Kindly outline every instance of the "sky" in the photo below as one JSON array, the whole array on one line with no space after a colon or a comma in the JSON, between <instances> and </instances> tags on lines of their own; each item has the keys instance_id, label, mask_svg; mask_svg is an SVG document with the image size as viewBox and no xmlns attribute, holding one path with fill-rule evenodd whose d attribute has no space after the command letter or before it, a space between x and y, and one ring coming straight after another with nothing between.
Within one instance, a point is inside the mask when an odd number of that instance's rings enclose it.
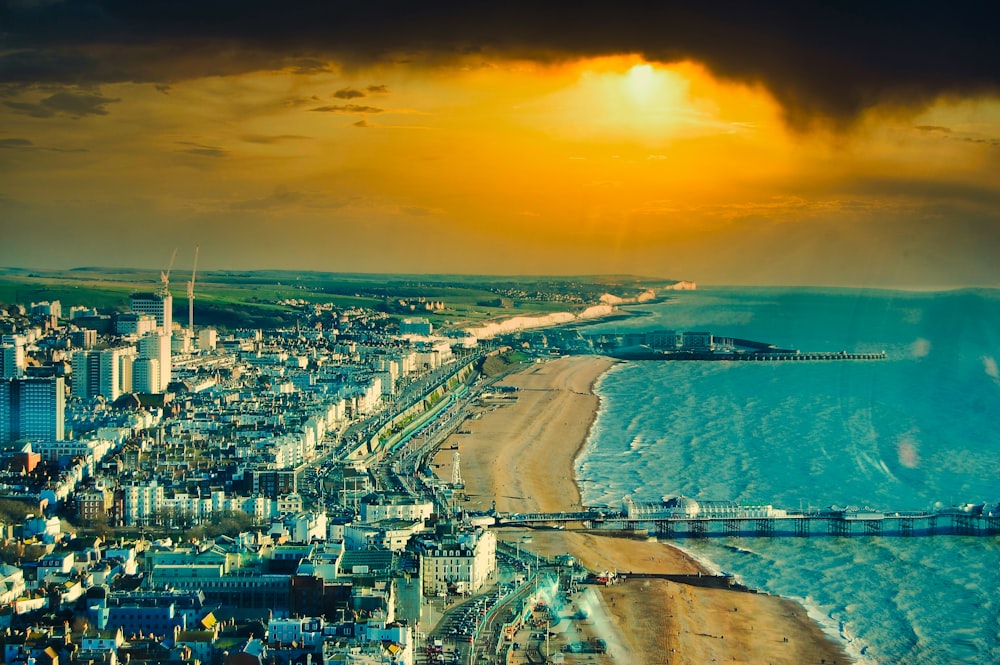
<instances>
[{"instance_id":1,"label":"sky","mask_svg":"<svg viewBox=\"0 0 1000 665\"><path fill-rule=\"evenodd\" d=\"M363 2L228 0L0 0L0 266L35 268L98 266L164 269L177 247L176 269L189 268L197 245L201 270L298 269L341 272L503 274L631 274L716 284L861 286L924 289L1000 285L1000 47L993 33L1000 13L993 3L832 3L656 2Z\"/></svg>"}]
</instances>

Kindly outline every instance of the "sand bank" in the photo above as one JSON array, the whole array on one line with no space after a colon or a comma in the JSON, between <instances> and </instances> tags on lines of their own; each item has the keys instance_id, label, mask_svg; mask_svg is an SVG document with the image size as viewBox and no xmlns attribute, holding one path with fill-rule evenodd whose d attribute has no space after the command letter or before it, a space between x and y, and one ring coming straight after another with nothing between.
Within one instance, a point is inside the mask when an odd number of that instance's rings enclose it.
<instances>
[{"instance_id":1,"label":"sand bank","mask_svg":"<svg viewBox=\"0 0 1000 665\"><path fill-rule=\"evenodd\" d=\"M435 460L440 476L450 477L453 452L447 447L458 445L462 476L471 499L464 504L473 509L489 509L493 501L500 512L522 512L571 510L580 508L580 495L574 479L574 463L585 442L599 403L592 391L593 382L615 362L606 358L585 356L564 358L536 364L506 378L502 383L519 388L516 392L485 401L447 442ZM797 603L773 596L689 585L658 579L632 579L620 585L600 588L602 604L619 639L607 655L588 656L593 663L688 663L695 665L712 662L789 664L850 662L842 649L825 635ZM532 531L533 540L524 546L545 555L570 553L589 569L696 575L700 567L677 548L654 541L616 537L602 532L566 531ZM526 533L522 530L500 531L500 539L518 540Z\"/></svg>"}]
</instances>

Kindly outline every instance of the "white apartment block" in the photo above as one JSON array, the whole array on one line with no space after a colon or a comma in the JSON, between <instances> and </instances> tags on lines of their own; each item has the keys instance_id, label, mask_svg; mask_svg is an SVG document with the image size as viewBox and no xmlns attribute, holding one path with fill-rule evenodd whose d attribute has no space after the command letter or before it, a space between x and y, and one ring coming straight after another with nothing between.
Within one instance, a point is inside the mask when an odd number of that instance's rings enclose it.
<instances>
[{"instance_id":1,"label":"white apartment block","mask_svg":"<svg viewBox=\"0 0 1000 665\"><path fill-rule=\"evenodd\" d=\"M197 345L199 350L206 351L213 351L216 349L218 338L218 334L215 329L207 328L199 331L198 334Z\"/></svg>"},{"instance_id":2,"label":"white apartment block","mask_svg":"<svg viewBox=\"0 0 1000 665\"><path fill-rule=\"evenodd\" d=\"M19 378L23 376L26 362L23 342L22 344L6 344L0 345L0 379L7 378Z\"/></svg>"},{"instance_id":3,"label":"white apartment block","mask_svg":"<svg viewBox=\"0 0 1000 665\"><path fill-rule=\"evenodd\" d=\"M161 393L166 391L172 377L171 352L171 338L169 334L150 333L138 340L139 359L152 359L158 361L159 377L159 386L154 392Z\"/></svg>"},{"instance_id":4,"label":"white apartment block","mask_svg":"<svg viewBox=\"0 0 1000 665\"><path fill-rule=\"evenodd\" d=\"M164 488L154 480L146 484L136 484L123 487L124 499L124 523L129 526L146 523L163 505L164 497Z\"/></svg>"},{"instance_id":5,"label":"white apartment block","mask_svg":"<svg viewBox=\"0 0 1000 665\"><path fill-rule=\"evenodd\" d=\"M159 360L152 358L138 358L133 363L132 368L133 388L134 392L149 394L159 393L160 382L160 369Z\"/></svg>"},{"instance_id":6,"label":"white apartment block","mask_svg":"<svg viewBox=\"0 0 1000 665\"><path fill-rule=\"evenodd\" d=\"M360 513L361 521L366 523L377 522L390 519L426 521L433 512L433 503L414 496L404 495L392 495L372 494L362 499Z\"/></svg>"},{"instance_id":7,"label":"white apartment block","mask_svg":"<svg viewBox=\"0 0 1000 665\"><path fill-rule=\"evenodd\" d=\"M413 537L424 530L424 524L422 520L386 520L376 523L355 523L344 525L343 536L345 547L349 550L362 550L377 549L398 552L403 551Z\"/></svg>"},{"instance_id":8,"label":"white apartment block","mask_svg":"<svg viewBox=\"0 0 1000 665\"><path fill-rule=\"evenodd\" d=\"M286 536L289 542L306 544L316 541L325 541L327 537L327 528L328 520L325 512L300 512L300 513L283 516L280 521L273 523L268 533L272 536Z\"/></svg>"},{"instance_id":9,"label":"white apartment block","mask_svg":"<svg viewBox=\"0 0 1000 665\"><path fill-rule=\"evenodd\" d=\"M71 359L72 373L72 392L75 397L85 399L101 396L110 402L116 399L124 392L131 392L133 377L132 364L136 352L134 347L127 346L100 350L79 350L74 352Z\"/></svg>"},{"instance_id":10,"label":"white apartment block","mask_svg":"<svg viewBox=\"0 0 1000 665\"><path fill-rule=\"evenodd\" d=\"M458 593L477 593L487 582L496 571L496 535L487 529L478 529L474 531L466 531L453 535L447 535L438 541L427 541L421 545L424 596L433 596L447 593L451 590Z\"/></svg>"},{"instance_id":11,"label":"white apartment block","mask_svg":"<svg viewBox=\"0 0 1000 665\"><path fill-rule=\"evenodd\" d=\"M370 378L367 383L358 385L359 392L355 393L355 407L358 413L365 414L369 414L375 411L381 405L382 391L382 381L378 376Z\"/></svg>"},{"instance_id":12,"label":"white apartment block","mask_svg":"<svg viewBox=\"0 0 1000 665\"><path fill-rule=\"evenodd\" d=\"M122 313L115 319L115 330L118 335L140 337L156 330L158 326L157 320L155 316L151 314L129 313Z\"/></svg>"},{"instance_id":13,"label":"white apartment block","mask_svg":"<svg viewBox=\"0 0 1000 665\"><path fill-rule=\"evenodd\" d=\"M288 645L294 642L298 644L303 648L314 649L322 644L325 638L324 633L325 622L322 618L312 617L300 618L272 618L268 623L268 642L273 645L277 644Z\"/></svg>"},{"instance_id":14,"label":"white apartment block","mask_svg":"<svg viewBox=\"0 0 1000 665\"><path fill-rule=\"evenodd\" d=\"M92 466L105 458L112 449L112 442L104 439L88 439L84 440L66 440L35 442L32 446L33 451L39 454L43 461L56 462L62 459L70 459L78 457L84 460L87 464Z\"/></svg>"}]
</instances>

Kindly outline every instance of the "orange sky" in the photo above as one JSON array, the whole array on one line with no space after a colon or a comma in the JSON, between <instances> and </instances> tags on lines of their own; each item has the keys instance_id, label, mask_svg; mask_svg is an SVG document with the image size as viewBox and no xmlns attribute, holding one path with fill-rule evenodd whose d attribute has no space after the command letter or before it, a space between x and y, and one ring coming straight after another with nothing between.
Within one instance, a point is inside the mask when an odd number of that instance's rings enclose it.
<instances>
[{"instance_id":1,"label":"orange sky","mask_svg":"<svg viewBox=\"0 0 1000 665\"><path fill-rule=\"evenodd\" d=\"M166 85L120 81L73 89L71 99L41 85L16 90L0 108L0 214L3 236L0 266L53 267L92 265L163 267L173 247L200 247L204 269L295 268L337 271L443 273L630 273L718 284L820 284L930 288L1000 284L1000 104L995 98L945 98L921 109L875 106L843 128L822 121L790 127L783 109L763 85L720 79L698 62L651 63L636 54L546 61L484 56L320 68L316 72L290 68L178 79Z\"/></svg>"}]
</instances>

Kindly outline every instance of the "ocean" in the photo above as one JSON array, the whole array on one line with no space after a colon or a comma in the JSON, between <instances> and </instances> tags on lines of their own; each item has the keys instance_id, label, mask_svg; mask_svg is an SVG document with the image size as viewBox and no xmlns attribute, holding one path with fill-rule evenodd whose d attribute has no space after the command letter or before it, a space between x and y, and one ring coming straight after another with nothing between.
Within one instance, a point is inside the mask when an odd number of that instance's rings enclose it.
<instances>
[{"instance_id":1,"label":"ocean","mask_svg":"<svg viewBox=\"0 0 1000 665\"><path fill-rule=\"evenodd\" d=\"M592 327L591 332L672 329L756 340L803 351L887 352L886 360L749 363L633 361L619 363L600 379L595 389L603 401L576 471L585 505L620 506L624 496L657 501L663 494L681 494L699 499L761 502L788 509L853 505L887 509L923 509L965 503L1000 503L1000 291L921 292L801 288L714 288L676 294L671 301L635 308L647 315ZM1000 536L868 537L836 538L825 536L810 538L683 539L675 542L697 558L754 588L797 600L860 663L952 664L1000 662Z\"/></svg>"}]
</instances>

